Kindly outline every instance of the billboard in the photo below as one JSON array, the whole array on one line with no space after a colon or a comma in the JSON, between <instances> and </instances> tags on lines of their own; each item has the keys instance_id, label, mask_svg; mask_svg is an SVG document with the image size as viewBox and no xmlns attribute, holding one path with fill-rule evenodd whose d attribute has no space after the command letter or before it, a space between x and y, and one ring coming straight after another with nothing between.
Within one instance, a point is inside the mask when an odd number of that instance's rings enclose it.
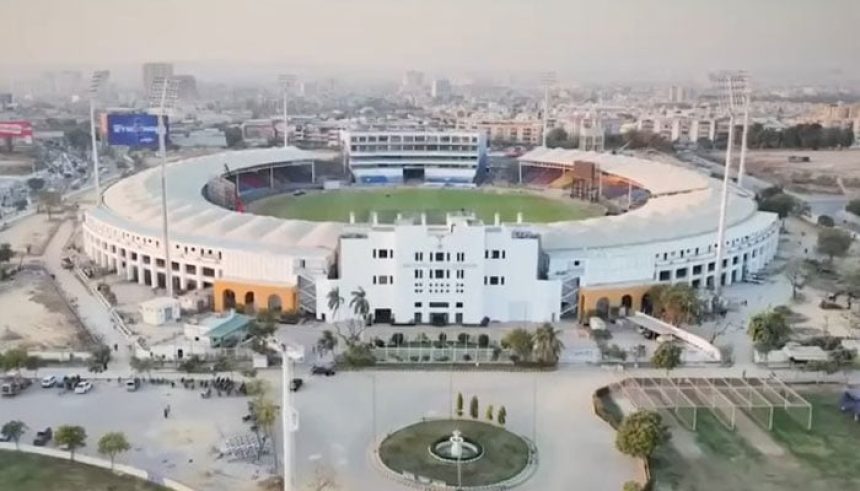
<instances>
[{"instance_id":1,"label":"billboard","mask_svg":"<svg viewBox=\"0 0 860 491\"><path fill-rule=\"evenodd\" d=\"M0 122L0 138L24 138L28 139L32 137L33 133L32 124L26 121L8 121L6 122Z\"/></svg>"},{"instance_id":2,"label":"billboard","mask_svg":"<svg viewBox=\"0 0 860 491\"><path fill-rule=\"evenodd\" d=\"M127 113L123 114L107 114L107 138L110 145L128 146L134 148L148 148L155 149L159 147L158 134L158 116L142 113ZM165 127L167 131L166 139L169 134L169 128L166 120Z\"/></svg>"}]
</instances>

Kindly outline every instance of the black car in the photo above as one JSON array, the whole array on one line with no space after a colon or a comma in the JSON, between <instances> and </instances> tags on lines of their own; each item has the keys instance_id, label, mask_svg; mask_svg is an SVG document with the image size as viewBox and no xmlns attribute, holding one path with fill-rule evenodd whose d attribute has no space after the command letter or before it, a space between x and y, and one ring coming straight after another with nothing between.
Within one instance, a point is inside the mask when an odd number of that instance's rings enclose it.
<instances>
[{"instance_id":1,"label":"black car","mask_svg":"<svg viewBox=\"0 0 860 491\"><path fill-rule=\"evenodd\" d=\"M299 378L293 378L290 383L290 390L291 392L295 392L299 390L302 387L303 383L303 379Z\"/></svg>"},{"instance_id":2,"label":"black car","mask_svg":"<svg viewBox=\"0 0 860 491\"><path fill-rule=\"evenodd\" d=\"M333 367L321 366L313 366L311 370L311 375L320 375L331 376L336 373Z\"/></svg>"},{"instance_id":3,"label":"black car","mask_svg":"<svg viewBox=\"0 0 860 491\"><path fill-rule=\"evenodd\" d=\"M51 440L53 435L52 430L49 426L45 430L37 432L35 437L33 441L33 446L44 446Z\"/></svg>"}]
</instances>

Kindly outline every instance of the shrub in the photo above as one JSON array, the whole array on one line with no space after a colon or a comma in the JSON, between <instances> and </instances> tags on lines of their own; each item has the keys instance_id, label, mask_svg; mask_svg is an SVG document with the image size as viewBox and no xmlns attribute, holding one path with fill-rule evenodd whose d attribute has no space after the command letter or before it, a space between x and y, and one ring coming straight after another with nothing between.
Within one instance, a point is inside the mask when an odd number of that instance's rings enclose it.
<instances>
[{"instance_id":1,"label":"shrub","mask_svg":"<svg viewBox=\"0 0 860 491\"><path fill-rule=\"evenodd\" d=\"M835 222L833 218L828 215L820 215L817 220L818 225L820 225L826 227L833 227L835 226Z\"/></svg>"},{"instance_id":2,"label":"shrub","mask_svg":"<svg viewBox=\"0 0 860 491\"><path fill-rule=\"evenodd\" d=\"M638 482L634 481L626 481L623 486L622 491L641 491L644 489L643 488Z\"/></svg>"},{"instance_id":3,"label":"shrub","mask_svg":"<svg viewBox=\"0 0 860 491\"><path fill-rule=\"evenodd\" d=\"M506 422L506 418L507 414L505 406L501 406L497 414L497 423L502 426L504 426Z\"/></svg>"},{"instance_id":4,"label":"shrub","mask_svg":"<svg viewBox=\"0 0 860 491\"><path fill-rule=\"evenodd\" d=\"M841 346L842 338L834 336L825 335L821 336L817 336L810 338L802 343L803 345L810 346L817 346L826 351L831 351Z\"/></svg>"},{"instance_id":5,"label":"shrub","mask_svg":"<svg viewBox=\"0 0 860 491\"><path fill-rule=\"evenodd\" d=\"M494 419L494 410L493 405L488 405L486 409L486 411L485 416L488 421L492 422Z\"/></svg>"},{"instance_id":6,"label":"shrub","mask_svg":"<svg viewBox=\"0 0 860 491\"><path fill-rule=\"evenodd\" d=\"M463 404L464 404L462 392L457 394L456 405L456 413L458 417L462 417L463 413Z\"/></svg>"},{"instance_id":7,"label":"shrub","mask_svg":"<svg viewBox=\"0 0 860 491\"><path fill-rule=\"evenodd\" d=\"M618 450L627 455L640 458L647 458L663 443L669 439L669 429L662 423L662 417L656 412L639 410L623 419L616 435L616 446Z\"/></svg>"},{"instance_id":8,"label":"shrub","mask_svg":"<svg viewBox=\"0 0 860 491\"><path fill-rule=\"evenodd\" d=\"M470 416L474 419L478 419L479 415L479 401L477 397L478 396L473 396L470 401Z\"/></svg>"},{"instance_id":9,"label":"shrub","mask_svg":"<svg viewBox=\"0 0 860 491\"><path fill-rule=\"evenodd\" d=\"M470 354L464 354L462 358L463 360L467 362L472 360L472 358Z\"/></svg>"},{"instance_id":10,"label":"shrub","mask_svg":"<svg viewBox=\"0 0 860 491\"><path fill-rule=\"evenodd\" d=\"M404 343L404 338L405 340L403 333L397 333L391 334L390 340L391 344L392 344L396 346L402 346Z\"/></svg>"},{"instance_id":11,"label":"shrub","mask_svg":"<svg viewBox=\"0 0 860 491\"><path fill-rule=\"evenodd\" d=\"M348 366L353 367L363 367L375 365L376 360L369 346L361 344L363 345L351 345L341 356L341 361Z\"/></svg>"}]
</instances>

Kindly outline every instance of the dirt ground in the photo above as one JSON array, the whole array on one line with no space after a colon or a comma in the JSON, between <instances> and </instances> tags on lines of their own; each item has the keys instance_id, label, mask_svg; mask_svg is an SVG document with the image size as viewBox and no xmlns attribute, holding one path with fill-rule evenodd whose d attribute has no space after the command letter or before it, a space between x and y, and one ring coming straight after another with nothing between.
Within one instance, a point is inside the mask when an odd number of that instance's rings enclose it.
<instances>
[{"instance_id":1,"label":"dirt ground","mask_svg":"<svg viewBox=\"0 0 860 491\"><path fill-rule=\"evenodd\" d=\"M824 151L780 150L750 150L748 154L747 167L749 173L768 181L778 183L791 190L801 193L845 194L849 195L860 194L860 150ZM789 162L789 156L808 157L810 162Z\"/></svg>"},{"instance_id":2,"label":"dirt ground","mask_svg":"<svg viewBox=\"0 0 860 491\"><path fill-rule=\"evenodd\" d=\"M47 215L39 213L22 219L9 228L0 232L0 243L9 243L15 252L26 252L29 246L29 254L33 256L42 255L48 243L61 224L65 214L58 212L53 214L50 220Z\"/></svg>"},{"instance_id":3,"label":"dirt ground","mask_svg":"<svg viewBox=\"0 0 860 491\"><path fill-rule=\"evenodd\" d=\"M47 274L40 270L25 269L17 274L12 280L0 283L0 343L4 348L14 348L19 347L31 350L53 350L64 349L80 350L87 349L92 342L89 336L52 283Z\"/></svg>"},{"instance_id":4,"label":"dirt ground","mask_svg":"<svg viewBox=\"0 0 860 491\"><path fill-rule=\"evenodd\" d=\"M13 153L11 154L4 154L0 155L0 175L13 176L30 174L33 170L33 167L35 160L33 156L23 153Z\"/></svg>"}]
</instances>

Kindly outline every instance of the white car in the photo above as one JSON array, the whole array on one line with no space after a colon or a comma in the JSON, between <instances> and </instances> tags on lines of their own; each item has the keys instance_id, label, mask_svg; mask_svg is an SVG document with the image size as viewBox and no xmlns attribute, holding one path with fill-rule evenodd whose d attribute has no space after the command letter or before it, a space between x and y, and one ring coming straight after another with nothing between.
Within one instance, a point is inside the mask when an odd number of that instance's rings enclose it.
<instances>
[{"instance_id":1,"label":"white car","mask_svg":"<svg viewBox=\"0 0 860 491\"><path fill-rule=\"evenodd\" d=\"M92 390L93 386L92 382L88 381L81 381L76 385L74 390L75 394L85 394Z\"/></svg>"},{"instance_id":2,"label":"white car","mask_svg":"<svg viewBox=\"0 0 860 491\"><path fill-rule=\"evenodd\" d=\"M42 388L51 388L55 386L57 382L57 378L55 376L51 375L50 376L46 376L41 379L40 383Z\"/></svg>"}]
</instances>

